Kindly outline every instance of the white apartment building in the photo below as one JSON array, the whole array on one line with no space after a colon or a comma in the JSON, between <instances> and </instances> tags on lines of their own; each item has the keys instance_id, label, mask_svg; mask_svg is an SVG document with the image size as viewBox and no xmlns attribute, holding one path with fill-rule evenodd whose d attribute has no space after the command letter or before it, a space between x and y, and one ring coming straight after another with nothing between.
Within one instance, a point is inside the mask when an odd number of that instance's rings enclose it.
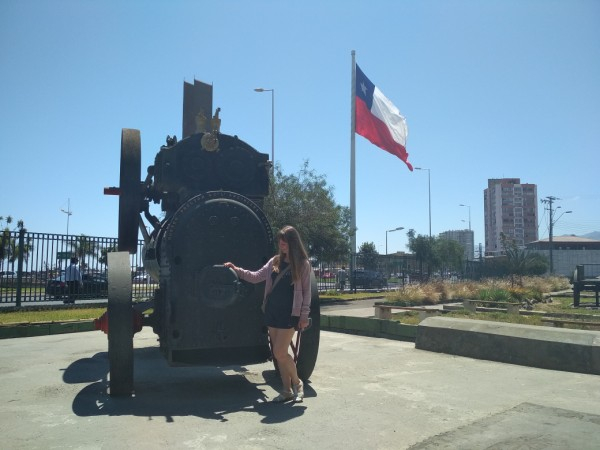
<instances>
[{"instance_id":1,"label":"white apartment building","mask_svg":"<svg viewBox=\"0 0 600 450\"><path fill-rule=\"evenodd\" d=\"M470 261L474 259L474 232L471 230L466 229L462 230L452 230L441 232L438 236L443 239L452 240L458 242L464 249L464 257L465 261Z\"/></svg>"},{"instance_id":2,"label":"white apartment building","mask_svg":"<svg viewBox=\"0 0 600 450\"><path fill-rule=\"evenodd\" d=\"M498 256L504 251L501 242L501 233L515 241L519 248L525 248L526 244L538 240L538 219L537 186L533 184L521 184L520 178L504 178L502 179L488 179L488 188L484 190L485 240L485 255L490 256Z\"/></svg>"}]
</instances>

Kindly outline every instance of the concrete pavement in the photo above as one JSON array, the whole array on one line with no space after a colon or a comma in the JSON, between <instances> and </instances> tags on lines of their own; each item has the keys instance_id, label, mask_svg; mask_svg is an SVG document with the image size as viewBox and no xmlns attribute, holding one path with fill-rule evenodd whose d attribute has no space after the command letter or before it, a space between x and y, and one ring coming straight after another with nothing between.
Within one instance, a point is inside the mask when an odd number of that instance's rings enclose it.
<instances>
[{"instance_id":1,"label":"concrete pavement","mask_svg":"<svg viewBox=\"0 0 600 450\"><path fill-rule=\"evenodd\" d=\"M600 385L598 376L532 368L417 350L412 343L322 331L319 358L303 404L276 405L268 402L277 394L279 380L270 363L224 369L196 367L169 367L157 349L156 336L147 328L135 336L135 398L113 399L106 394L108 372L107 339L103 333L92 332L3 340L0 355L0 431L3 449L124 449L135 448L262 449L297 448L358 449L454 448L469 449L492 448L596 449L600 445Z\"/></svg>"}]
</instances>

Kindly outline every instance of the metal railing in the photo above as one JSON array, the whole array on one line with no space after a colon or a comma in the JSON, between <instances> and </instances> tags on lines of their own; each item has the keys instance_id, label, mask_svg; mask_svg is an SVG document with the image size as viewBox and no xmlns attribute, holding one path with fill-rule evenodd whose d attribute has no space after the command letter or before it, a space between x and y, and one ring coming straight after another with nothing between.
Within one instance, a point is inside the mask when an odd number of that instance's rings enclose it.
<instances>
[{"instance_id":1,"label":"metal railing","mask_svg":"<svg viewBox=\"0 0 600 450\"><path fill-rule=\"evenodd\" d=\"M107 276L107 253L117 249L117 238L38 233L23 231L4 232L0 236L0 306L44 303L62 300L61 296L56 294L55 290L47 289L52 280L60 279L61 275L69 264L71 257L76 256L79 260L79 267L82 274L101 280ZM380 288L378 281L372 289L390 289L421 280L414 257L410 255L378 255L369 265L385 279L385 284ZM323 262L312 261L319 291L331 291L340 289L338 275L340 268L345 267L347 272L345 290L350 290L352 283L349 261ZM151 298L158 285L158 280L154 280L145 272L142 262L142 253L143 241L139 240L137 253L131 256L131 269L133 285L133 299L141 300ZM102 286L84 290L80 296L81 300L107 300L107 282L106 287ZM364 265L357 254L355 268L361 269ZM357 286L360 290L365 287Z\"/></svg>"},{"instance_id":2,"label":"metal railing","mask_svg":"<svg viewBox=\"0 0 600 450\"><path fill-rule=\"evenodd\" d=\"M107 300L107 290L103 282L107 274L107 252L117 250L117 238L38 233L23 231L5 232L0 238L0 305L11 305L18 306L42 302L61 301L61 296L54 290L46 289L53 280L57 280L55 284L60 282L61 275L69 264L71 257L77 257L79 261L79 268L85 279L94 277L96 285L91 289L85 287L76 299L84 300ZM152 296L154 290L157 286L144 271L141 260L143 241L139 241L138 253L131 255L131 267L134 299L144 299Z\"/></svg>"},{"instance_id":3,"label":"metal railing","mask_svg":"<svg viewBox=\"0 0 600 450\"><path fill-rule=\"evenodd\" d=\"M350 261L322 262L313 262L313 267L319 291L340 291L339 277L340 269L344 268L346 273L344 291L350 291L353 285L360 290L371 290L378 291L398 288L415 281L419 281L421 277L415 269L415 263L412 255L377 255L365 264L358 255L355 255L355 269L358 276L352 280L351 266ZM365 271L365 266L370 267Z\"/></svg>"}]
</instances>

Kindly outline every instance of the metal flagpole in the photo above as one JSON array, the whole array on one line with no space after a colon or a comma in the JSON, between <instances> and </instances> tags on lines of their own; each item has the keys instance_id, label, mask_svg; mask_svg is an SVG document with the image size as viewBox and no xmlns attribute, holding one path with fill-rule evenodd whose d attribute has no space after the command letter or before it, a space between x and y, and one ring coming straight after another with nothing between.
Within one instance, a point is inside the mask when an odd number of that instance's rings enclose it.
<instances>
[{"instance_id":1,"label":"metal flagpole","mask_svg":"<svg viewBox=\"0 0 600 450\"><path fill-rule=\"evenodd\" d=\"M351 288L354 283L354 278L356 247L356 210L355 187L355 134L356 90L356 75L355 52L356 51L352 50L352 69L351 92L351 150L350 173L350 200L351 222L350 239L351 237L351 257L350 266Z\"/></svg>"}]
</instances>

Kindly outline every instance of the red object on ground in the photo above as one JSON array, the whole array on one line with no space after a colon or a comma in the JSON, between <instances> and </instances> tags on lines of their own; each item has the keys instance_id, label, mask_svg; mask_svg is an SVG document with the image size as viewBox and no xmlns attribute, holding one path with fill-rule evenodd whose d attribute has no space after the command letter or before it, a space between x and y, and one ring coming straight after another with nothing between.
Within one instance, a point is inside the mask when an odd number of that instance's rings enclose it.
<instances>
[{"instance_id":1,"label":"red object on ground","mask_svg":"<svg viewBox=\"0 0 600 450\"><path fill-rule=\"evenodd\" d=\"M134 334L142 330L143 324L143 315L138 311L132 308L132 322L133 330ZM108 334L108 310L99 318L94 320L94 325L96 330L100 330L107 334Z\"/></svg>"}]
</instances>

